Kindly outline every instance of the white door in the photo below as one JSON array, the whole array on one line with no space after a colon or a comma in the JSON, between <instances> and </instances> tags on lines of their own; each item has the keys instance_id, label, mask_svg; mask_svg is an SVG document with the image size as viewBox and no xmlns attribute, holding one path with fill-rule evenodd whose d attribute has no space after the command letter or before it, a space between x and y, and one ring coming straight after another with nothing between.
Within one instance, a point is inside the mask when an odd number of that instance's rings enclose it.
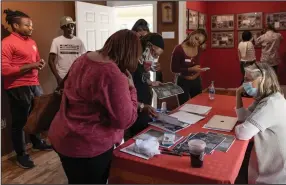
<instances>
[{"instance_id":1,"label":"white door","mask_svg":"<svg viewBox=\"0 0 286 185\"><path fill-rule=\"evenodd\" d=\"M75 2L76 22L76 34L83 42L88 52L89 51L94 51L102 48L105 42L108 38L110 36L115 32L114 26L115 18L115 9L112 7L97 5L89 3L81 2L77 1Z\"/></svg>"}]
</instances>

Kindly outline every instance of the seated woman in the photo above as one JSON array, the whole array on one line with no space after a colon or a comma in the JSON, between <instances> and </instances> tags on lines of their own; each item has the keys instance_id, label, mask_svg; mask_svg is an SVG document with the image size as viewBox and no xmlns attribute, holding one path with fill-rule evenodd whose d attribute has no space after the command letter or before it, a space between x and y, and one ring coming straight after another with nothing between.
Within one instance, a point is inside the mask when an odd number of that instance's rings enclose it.
<instances>
[{"instance_id":1,"label":"seated woman","mask_svg":"<svg viewBox=\"0 0 286 185\"><path fill-rule=\"evenodd\" d=\"M253 39L252 34L250 31L243 31L242 36L242 41L239 43L238 48L238 55L240 63L240 67L242 75L243 75L243 80L242 78L241 84L243 83L244 79L244 77L245 73L244 68L255 63L256 59L254 46L252 42Z\"/></svg>"},{"instance_id":2,"label":"seated woman","mask_svg":"<svg viewBox=\"0 0 286 185\"><path fill-rule=\"evenodd\" d=\"M106 184L109 172L114 145L122 141L124 130L131 126L137 118L137 95L130 72L134 72L137 67L139 58L142 52L140 40L134 31L126 30L120 30L109 37L101 50L90 52L83 55L76 60L71 67L69 73L65 82L61 106L52 123L49 132L49 138L55 150L58 154L61 160L63 168L70 184Z\"/></svg>"},{"instance_id":3,"label":"seated woman","mask_svg":"<svg viewBox=\"0 0 286 185\"><path fill-rule=\"evenodd\" d=\"M254 146L251 153L248 170L248 182L252 184L255 183L267 184L286 183L286 146L285 142L286 138L286 116L285 112L286 108L286 101L283 95L274 70L267 63L256 63L245 68L245 80L242 86L238 88L236 96L237 100L236 105L236 109L239 121L242 121L243 123L235 127L236 137L241 140L248 140L254 137ZM245 92L254 98L255 102L250 107L244 108L241 94Z\"/></svg>"},{"instance_id":4,"label":"seated woman","mask_svg":"<svg viewBox=\"0 0 286 185\"><path fill-rule=\"evenodd\" d=\"M138 101L139 105L138 110L138 117L135 123L130 127L130 132L131 138L148 127L148 123L153 120L151 118L156 116L155 110L151 107L152 95L151 91L150 86L156 86L160 84L160 82L152 82L150 79L150 71L152 67L151 63L154 63L163 52L164 48L164 43L163 39L161 35L157 33L150 33L145 36L141 38L141 42L143 51L143 53L139 61L137 69L133 75L134 82L137 92ZM160 65L158 65L154 68L156 68ZM153 69L155 71L159 69Z\"/></svg>"},{"instance_id":5,"label":"seated woman","mask_svg":"<svg viewBox=\"0 0 286 185\"><path fill-rule=\"evenodd\" d=\"M181 87L185 93L178 95L179 103L181 105L188 101L189 99L194 97L202 92L202 88L200 74L202 71L200 67L200 55L203 49L202 49L207 39L206 31L202 29L198 29L189 34L187 38L180 45L176 46L173 52L171 60L171 72L176 73L177 79L177 85Z\"/></svg>"}]
</instances>

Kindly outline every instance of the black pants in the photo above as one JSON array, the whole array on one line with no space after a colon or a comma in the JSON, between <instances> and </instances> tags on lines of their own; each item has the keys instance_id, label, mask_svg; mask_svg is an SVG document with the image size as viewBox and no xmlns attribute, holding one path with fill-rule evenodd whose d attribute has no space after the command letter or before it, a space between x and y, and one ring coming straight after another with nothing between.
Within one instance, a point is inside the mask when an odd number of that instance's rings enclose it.
<instances>
[{"instance_id":1,"label":"black pants","mask_svg":"<svg viewBox=\"0 0 286 185\"><path fill-rule=\"evenodd\" d=\"M179 76L178 75L177 81L177 85L181 87L184 91L184 93L178 95L179 103L181 105L187 102L189 99L194 97L202 93L202 91L201 78L199 77L193 80L187 80L183 78L185 77Z\"/></svg>"},{"instance_id":2,"label":"black pants","mask_svg":"<svg viewBox=\"0 0 286 185\"><path fill-rule=\"evenodd\" d=\"M245 71L245 67L247 67L254 64L255 62L256 61L251 61L247 62L243 61L240 61L240 68L243 78L242 76L241 86L244 81Z\"/></svg>"},{"instance_id":3,"label":"black pants","mask_svg":"<svg viewBox=\"0 0 286 185\"><path fill-rule=\"evenodd\" d=\"M64 170L66 175L68 179L68 183L71 184L106 184L107 180L108 180L112 157L113 151L113 146L112 148L102 154L92 158L73 158L65 156L62 155L58 153L59 156Z\"/></svg>"},{"instance_id":4,"label":"black pants","mask_svg":"<svg viewBox=\"0 0 286 185\"><path fill-rule=\"evenodd\" d=\"M248 169L251 153L252 149L254 146L254 142L252 141L250 141L247 148L244 158L243 162L241 167L237 178L235 184L247 184L248 182Z\"/></svg>"},{"instance_id":5,"label":"black pants","mask_svg":"<svg viewBox=\"0 0 286 185\"><path fill-rule=\"evenodd\" d=\"M40 86L24 86L20 87L14 88L7 90L8 99L9 97L10 108L12 119L12 141L14 148L15 151L18 156L23 156L26 152L25 145L26 147L25 136L23 129L26 123L28 117L32 108L33 99L35 96L39 96L42 94L42 90ZM30 139L33 145L36 145L41 144L41 140L39 136L40 135L30 135Z\"/></svg>"},{"instance_id":6,"label":"black pants","mask_svg":"<svg viewBox=\"0 0 286 185\"><path fill-rule=\"evenodd\" d=\"M148 123L152 121L152 120L149 115L149 114L144 112L140 112L139 114L138 112L138 117L134 124L130 127L129 131L130 137L133 137L148 127Z\"/></svg>"}]
</instances>

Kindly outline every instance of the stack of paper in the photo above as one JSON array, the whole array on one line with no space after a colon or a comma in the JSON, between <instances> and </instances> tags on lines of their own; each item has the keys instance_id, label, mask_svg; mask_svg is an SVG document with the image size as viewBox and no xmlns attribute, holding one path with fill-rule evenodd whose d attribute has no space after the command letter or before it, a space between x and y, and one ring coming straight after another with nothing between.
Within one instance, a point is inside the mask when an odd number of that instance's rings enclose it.
<instances>
[{"instance_id":1,"label":"stack of paper","mask_svg":"<svg viewBox=\"0 0 286 185\"><path fill-rule=\"evenodd\" d=\"M207 124L205 124L203 128L205 128L210 129L223 131L230 132L234 127L237 122L237 118L235 117L222 116L218 115L214 115L209 121Z\"/></svg>"},{"instance_id":2,"label":"stack of paper","mask_svg":"<svg viewBox=\"0 0 286 185\"><path fill-rule=\"evenodd\" d=\"M191 125L192 124L196 123L201 120L205 118L202 116L197 115L189 113L183 111L179 111L177 112L169 115L172 117L176 118L180 121Z\"/></svg>"},{"instance_id":3,"label":"stack of paper","mask_svg":"<svg viewBox=\"0 0 286 185\"><path fill-rule=\"evenodd\" d=\"M198 105L192 104L186 104L179 109L181 111L183 111L188 112L201 115L207 115L210 111L213 108L211 107Z\"/></svg>"}]
</instances>

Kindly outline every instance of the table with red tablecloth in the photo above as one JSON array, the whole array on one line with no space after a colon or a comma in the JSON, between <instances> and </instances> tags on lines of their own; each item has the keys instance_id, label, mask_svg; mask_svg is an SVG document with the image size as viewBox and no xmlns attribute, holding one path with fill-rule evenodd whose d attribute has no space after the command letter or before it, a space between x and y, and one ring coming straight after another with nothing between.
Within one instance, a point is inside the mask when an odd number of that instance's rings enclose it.
<instances>
[{"instance_id":1,"label":"table with red tablecloth","mask_svg":"<svg viewBox=\"0 0 286 185\"><path fill-rule=\"evenodd\" d=\"M214 151L212 155L205 155L204 160L204 166L201 168L192 168L190 165L190 156L178 156L163 154L157 155L148 160L143 159L120 151L120 149L133 143L134 139L131 139L126 142L115 149L108 183L113 184L123 183L121 184L142 183L150 183L154 184L161 183L166 183L170 184L175 183L203 183L212 184L216 183L233 184L239 172L244 156L249 141L236 140L231 147L226 153L218 151ZM190 133L204 132L208 132L208 131L234 135L234 131L230 132L222 132L201 128L215 115L220 115L236 117L235 109L236 101L235 96L216 95L214 100L209 100L208 94L204 93L188 101L187 103L213 107L212 109L206 117L206 118L197 123L194 124L187 128L180 131L179 134L186 136ZM245 106L248 106L254 101L246 97L243 101Z\"/></svg>"}]
</instances>

